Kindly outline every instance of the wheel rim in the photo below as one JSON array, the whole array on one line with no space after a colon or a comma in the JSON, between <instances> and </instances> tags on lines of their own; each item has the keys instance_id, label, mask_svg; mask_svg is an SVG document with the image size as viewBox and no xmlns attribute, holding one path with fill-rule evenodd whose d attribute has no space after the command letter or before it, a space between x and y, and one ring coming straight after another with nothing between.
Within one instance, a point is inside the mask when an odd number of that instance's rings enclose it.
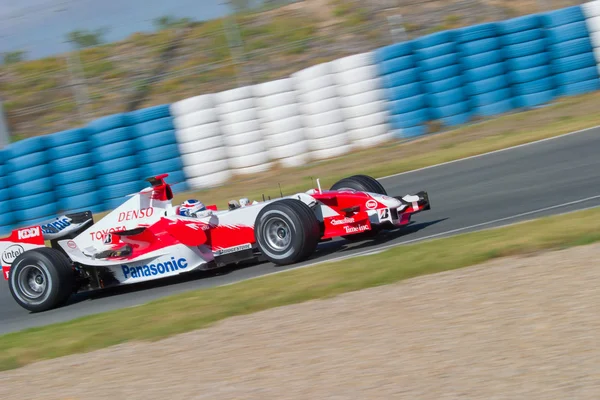
<instances>
[{"instance_id":1,"label":"wheel rim","mask_svg":"<svg viewBox=\"0 0 600 400\"><path fill-rule=\"evenodd\" d=\"M267 242L268 246L275 250L281 251L287 249L287 248L291 242L291 231L290 227L287 222L282 219L278 218L271 218L265 225L264 229L266 242Z\"/></svg>"},{"instance_id":2,"label":"wheel rim","mask_svg":"<svg viewBox=\"0 0 600 400\"><path fill-rule=\"evenodd\" d=\"M32 265L28 265L21 270L18 277L18 285L19 289L24 296L31 299L36 299L40 297L45 293L47 286L47 280L43 271L40 267Z\"/></svg>"}]
</instances>

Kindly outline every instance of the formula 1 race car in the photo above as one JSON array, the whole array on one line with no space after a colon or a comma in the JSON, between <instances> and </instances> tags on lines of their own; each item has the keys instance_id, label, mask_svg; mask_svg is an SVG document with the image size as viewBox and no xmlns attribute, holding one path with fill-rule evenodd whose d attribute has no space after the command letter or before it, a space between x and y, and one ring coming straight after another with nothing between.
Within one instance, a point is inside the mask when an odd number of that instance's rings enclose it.
<instances>
[{"instance_id":1,"label":"formula 1 race car","mask_svg":"<svg viewBox=\"0 0 600 400\"><path fill-rule=\"evenodd\" d=\"M389 197L378 180L364 175L355 175L338 181L328 190L322 190L318 179L318 188L284 197L241 205L231 201L229 209L219 210L214 205L197 215L183 216L172 202L173 194L165 174L147 179L151 186L134 195L95 224L91 211L68 214L37 225L14 230L9 238L0 240L0 248L3 273L15 301L25 309L36 312L48 310L62 305L75 293L163 278L196 270L208 270L250 260L266 260L278 265L297 263L311 257L320 242L340 237L350 240L372 238L381 230L398 228L407 225L414 214L430 208L427 192L404 196ZM50 241L50 246L46 248L45 241Z\"/></svg>"}]
</instances>

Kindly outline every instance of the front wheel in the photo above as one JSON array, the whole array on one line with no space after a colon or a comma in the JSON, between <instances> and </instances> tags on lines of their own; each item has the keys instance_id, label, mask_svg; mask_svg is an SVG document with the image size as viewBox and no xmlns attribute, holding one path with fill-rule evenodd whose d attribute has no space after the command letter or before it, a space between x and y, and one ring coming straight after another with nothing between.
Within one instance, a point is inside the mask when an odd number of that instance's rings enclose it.
<instances>
[{"instance_id":1,"label":"front wheel","mask_svg":"<svg viewBox=\"0 0 600 400\"><path fill-rule=\"evenodd\" d=\"M255 223L255 236L259 249L266 259L278 265L287 265L305 260L315 251L321 237L319 223L313 211L303 202L293 199L282 199L267 205L258 214Z\"/></svg>"},{"instance_id":2,"label":"front wheel","mask_svg":"<svg viewBox=\"0 0 600 400\"><path fill-rule=\"evenodd\" d=\"M61 305L68 300L73 291L74 275L70 262L65 255L55 249L45 248L41 248L27 251L16 258L11 267L9 278L9 288L13 297L18 304L29 311L36 312L46 311Z\"/></svg>"}]
</instances>

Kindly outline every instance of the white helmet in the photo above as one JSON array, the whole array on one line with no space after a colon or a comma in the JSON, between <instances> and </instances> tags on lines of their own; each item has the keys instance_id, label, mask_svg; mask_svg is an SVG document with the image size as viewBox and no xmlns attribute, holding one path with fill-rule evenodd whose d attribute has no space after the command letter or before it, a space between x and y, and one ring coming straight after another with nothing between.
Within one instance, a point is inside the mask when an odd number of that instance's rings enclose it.
<instances>
[{"instance_id":1,"label":"white helmet","mask_svg":"<svg viewBox=\"0 0 600 400\"><path fill-rule=\"evenodd\" d=\"M239 201L241 207L244 207L250 204L250 202L248 198L241 198Z\"/></svg>"},{"instance_id":2,"label":"white helmet","mask_svg":"<svg viewBox=\"0 0 600 400\"><path fill-rule=\"evenodd\" d=\"M191 199L184 201L181 205L179 209L179 215L190 217L194 217L200 212L206 210L206 206L201 202L195 199Z\"/></svg>"}]
</instances>

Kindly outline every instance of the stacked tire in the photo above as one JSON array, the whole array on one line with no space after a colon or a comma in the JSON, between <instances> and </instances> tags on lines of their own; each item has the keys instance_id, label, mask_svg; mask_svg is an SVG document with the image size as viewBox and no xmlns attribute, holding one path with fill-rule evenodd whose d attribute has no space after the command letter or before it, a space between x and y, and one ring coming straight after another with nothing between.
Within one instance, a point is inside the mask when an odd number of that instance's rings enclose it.
<instances>
[{"instance_id":1,"label":"stacked tire","mask_svg":"<svg viewBox=\"0 0 600 400\"><path fill-rule=\"evenodd\" d=\"M188 186L193 189L205 189L220 186L232 177L229 167L225 145L220 127L214 94L207 94L188 98L172 104L169 111L174 118L175 134L181 158L184 173L187 178Z\"/></svg>"},{"instance_id":2,"label":"stacked tire","mask_svg":"<svg viewBox=\"0 0 600 400\"><path fill-rule=\"evenodd\" d=\"M32 225L55 216L57 209L56 198L53 189L53 183L50 169L48 163L48 151L45 137L34 137L11 144L5 151L6 158L5 167L10 188L12 209L18 226L25 226ZM6 225L6 221L2 221L2 225Z\"/></svg>"},{"instance_id":3,"label":"stacked tire","mask_svg":"<svg viewBox=\"0 0 600 400\"><path fill-rule=\"evenodd\" d=\"M422 37L414 41L415 54L418 68L426 95L426 102L432 119L440 121L442 125L447 126L461 125L469 121L471 116L468 98L463 86L458 49L455 42L454 31L444 31ZM464 49L466 56L471 55L469 47Z\"/></svg>"},{"instance_id":4,"label":"stacked tire","mask_svg":"<svg viewBox=\"0 0 600 400\"><path fill-rule=\"evenodd\" d=\"M367 148L378 145L390 139L391 135L388 125L388 112L386 108L385 96L381 84L381 79L378 75L378 71L374 53L370 52L350 56L336 60L332 64L333 70L342 109L342 114L345 120L350 142L357 148Z\"/></svg>"},{"instance_id":5,"label":"stacked tire","mask_svg":"<svg viewBox=\"0 0 600 400\"><path fill-rule=\"evenodd\" d=\"M139 168L139 162L136 151L135 137L127 114L122 113L108 116L95 120L89 124L91 147L91 154L100 196L105 210L115 209L127 200L126 196L137 192L146 186Z\"/></svg>"},{"instance_id":6,"label":"stacked tire","mask_svg":"<svg viewBox=\"0 0 600 400\"><path fill-rule=\"evenodd\" d=\"M469 100L473 115L480 117L488 117L508 112L514 108L510 88L506 78L506 68L501 49L501 43L498 37L497 23L487 23L464 28L457 30L455 35L462 68L462 77Z\"/></svg>"},{"instance_id":7,"label":"stacked tire","mask_svg":"<svg viewBox=\"0 0 600 400\"><path fill-rule=\"evenodd\" d=\"M8 168L3 164L7 158L7 152L3 150L0 150L0 210L3 210L0 214L0 237L10 233L16 220L14 213L12 211L12 206L10 198L10 194L11 190L9 184L7 173Z\"/></svg>"},{"instance_id":8,"label":"stacked tire","mask_svg":"<svg viewBox=\"0 0 600 400\"><path fill-rule=\"evenodd\" d=\"M307 161L308 143L305 136L300 109L292 79L287 78L255 85L253 88L263 135L271 159L277 161L283 168L303 166ZM253 132L254 138L247 139L260 140L260 136Z\"/></svg>"},{"instance_id":9,"label":"stacked tire","mask_svg":"<svg viewBox=\"0 0 600 400\"><path fill-rule=\"evenodd\" d=\"M586 19L587 28L589 33L590 41L593 48L594 56L599 74L600 72L600 0L596 0L586 3L582 4L582 9Z\"/></svg>"},{"instance_id":10,"label":"stacked tire","mask_svg":"<svg viewBox=\"0 0 600 400\"><path fill-rule=\"evenodd\" d=\"M89 139L90 131L85 128L78 128L47 135L46 139L49 148L48 155L54 190L58 203L58 212L69 212L86 211L99 212L103 211L103 206L96 180L96 176L91 153L91 145Z\"/></svg>"},{"instance_id":11,"label":"stacked tire","mask_svg":"<svg viewBox=\"0 0 600 400\"><path fill-rule=\"evenodd\" d=\"M251 87L247 86L216 93L217 109L226 147L230 167L234 175L243 175L259 173L269 170L272 165L266 145L262 137L261 127Z\"/></svg>"},{"instance_id":12,"label":"stacked tire","mask_svg":"<svg viewBox=\"0 0 600 400\"><path fill-rule=\"evenodd\" d=\"M171 184L174 192L182 192L187 190L186 178L184 173L174 128L173 119L169 111L169 105L159 105L129 113L129 120L132 125L132 129L139 162L139 171L142 177L146 178L166 173L170 176L165 180Z\"/></svg>"},{"instance_id":13,"label":"stacked tire","mask_svg":"<svg viewBox=\"0 0 600 400\"><path fill-rule=\"evenodd\" d=\"M554 84L557 89L557 95L562 96L576 95L598 90L600 89L600 80L598 79L597 62L595 58L586 19L581 6L575 6L554 11L544 14L543 21L548 33L548 40L550 47L551 66L553 74ZM599 30L600 26L597 21L593 20L592 29Z\"/></svg>"},{"instance_id":14,"label":"stacked tire","mask_svg":"<svg viewBox=\"0 0 600 400\"><path fill-rule=\"evenodd\" d=\"M543 28L542 19L540 15L535 14L516 18L497 23L504 58L508 73L508 80L511 86L511 94L514 99L514 106L518 108L529 108L536 107L549 102L555 98L556 94L553 83L550 62L550 55L548 51L548 39Z\"/></svg>"},{"instance_id":15,"label":"stacked tire","mask_svg":"<svg viewBox=\"0 0 600 400\"><path fill-rule=\"evenodd\" d=\"M398 43L381 48L375 51L375 59L387 103L389 114L389 123L394 136L400 138L407 138L419 136L428 132L425 124L430 118L422 85L416 69L416 62L411 41L404 43Z\"/></svg>"},{"instance_id":16,"label":"stacked tire","mask_svg":"<svg viewBox=\"0 0 600 400\"><path fill-rule=\"evenodd\" d=\"M303 117L303 124L308 142L309 158L314 161L336 157L348 153L351 149L350 142L347 134L340 102L337 91L331 63L322 63L297 72L292 75L294 85L298 93L298 97Z\"/></svg>"}]
</instances>

